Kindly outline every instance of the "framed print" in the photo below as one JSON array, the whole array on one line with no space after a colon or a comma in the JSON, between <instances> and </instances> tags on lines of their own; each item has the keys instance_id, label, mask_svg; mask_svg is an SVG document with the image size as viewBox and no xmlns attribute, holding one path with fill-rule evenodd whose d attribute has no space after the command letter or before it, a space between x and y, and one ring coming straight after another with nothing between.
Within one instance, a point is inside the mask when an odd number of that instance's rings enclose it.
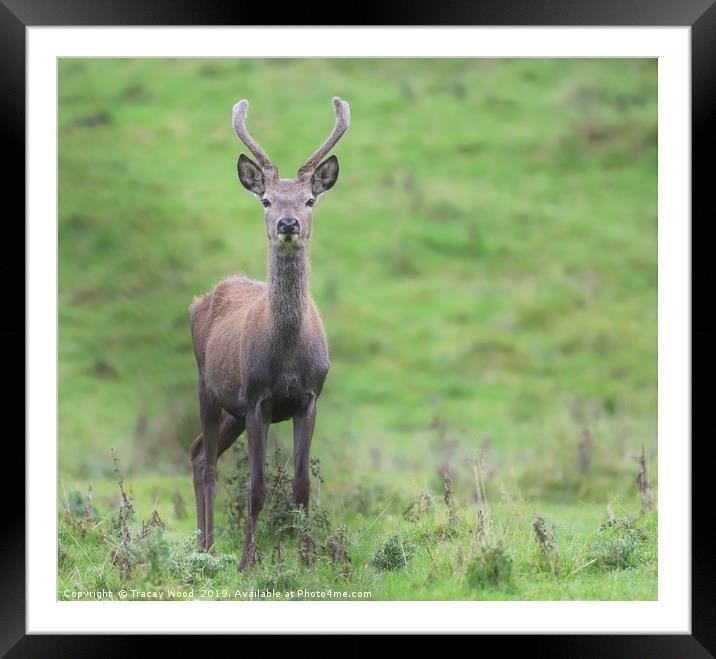
<instances>
[{"instance_id":1,"label":"framed print","mask_svg":"<svg viewBox=\"0 0 716 659\"><path fill-rule=\"evenodd\" d=\"M711 328L691 310L692 286L711 281L710 273L691 270L707 240L693 241L694 217L708 212L707 171L696 158L711 152L715 10L710 1L658 8L535 5L517 15L516 7L417 9L369 26L248 27L252 20L177 6L157 16L147 7L115 12L73 5L61 16L37 3L1 7L6 60L4 125L19 166L8 177L8 196L21 197L26 216L27 292L26 508L6 547L4 650L15 656L100 651L103 635L131 653L132 634L449 633L509 634L560 653L706 657L713 648L713 600L705 498L694 489L707 462L692 423L691 341L707 369ZM21 330L9 323L7 341L18 341Z\"/></svg>"}]
</instances>

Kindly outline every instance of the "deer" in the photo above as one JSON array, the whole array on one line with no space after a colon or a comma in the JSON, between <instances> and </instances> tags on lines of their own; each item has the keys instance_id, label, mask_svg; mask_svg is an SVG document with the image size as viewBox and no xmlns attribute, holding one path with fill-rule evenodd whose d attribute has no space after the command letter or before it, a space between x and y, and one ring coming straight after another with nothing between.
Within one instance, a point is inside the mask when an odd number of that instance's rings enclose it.
<instances>
[{"instance_id":1,"label":"deer","mask_svg":"<svg viewBox=\"0 0 716 659\"><path fill-rule=\"evenodd\" d=\"M336 154L324 159L348 129L350 118L349 104L334 96L335 125L328 137L298 170L295 178L283 179L261 146L250 135L246 126L248 100L241 100L233 107L232 120L236 134L255 158L255 162L241 152L237 164L239 182L262 204L268 245L268 283L251 280L240 274L227 277L206 294L194 299L189 309L192 339L197 365L201 432L192 443L190 450L196 506L199 550L209 552L214 544L214 513L218 482L217 460L246 429L250 475L248 488L247 515L243 553L237 567L242 572L257 563L256 522L266 500L265 470L267 437L270 424L293 420L293 494L295 505L308 515L310 492L309 460L318 400L330 366L327 339L319 311L309 292L309 251L314 207L323 194L335 186L340 168ZM302 547L312 548L314 542L307 535L301 538Z\"/></svg>"}]
</instances>

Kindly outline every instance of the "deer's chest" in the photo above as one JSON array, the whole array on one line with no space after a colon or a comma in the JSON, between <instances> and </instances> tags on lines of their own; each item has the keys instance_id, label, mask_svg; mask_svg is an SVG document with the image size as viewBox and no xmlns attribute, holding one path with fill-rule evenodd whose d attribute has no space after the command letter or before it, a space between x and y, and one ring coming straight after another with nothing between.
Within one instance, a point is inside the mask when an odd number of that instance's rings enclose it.
<instances>
[{"instance_id":1,"label":"deer's chest","mask_svg":"<svg viewBox=\"0 0 716 659\"><path fill-rule=\"evenodd\" d=\"M312 345L307 346L298 344L289 348L273 350L263 359L252 364L247 374L245 394L248 405L254 405L260 401L266 401L272 410L272 418L276 421L283 420L292 416L306 405L309 399L320 394L328 368L328 356L326 346Z\"/></svg>"}]
</instances>

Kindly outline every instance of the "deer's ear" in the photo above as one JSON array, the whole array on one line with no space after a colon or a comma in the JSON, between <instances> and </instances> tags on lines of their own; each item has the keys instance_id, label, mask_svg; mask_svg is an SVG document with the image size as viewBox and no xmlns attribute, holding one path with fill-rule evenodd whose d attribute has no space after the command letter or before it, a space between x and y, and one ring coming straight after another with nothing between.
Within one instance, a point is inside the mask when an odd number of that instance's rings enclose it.
<instances>
[{"instance_id":1,"label":"deer's ear","mask_svg":"<svg viewBox=\"0 0 716 659\"><path fill-rule=\"evenodd\" d=\"M312 177L312 192L316 196L332 188L337 181L339 170L338 160L336 156L332 155L317 167Z\"/></svg>"},{"instance_id":2,"label":"deer's ear","mask_svg":"<svg viewBox=\"0 0 716 659\"><path fill-rule=\"evenodd\" d=\"M262 195L265 190L265 184L263 175L258 165L241 152L237 165L239 179L244 187L250 191L258 195Z\"/></svg>"}]
</instances>

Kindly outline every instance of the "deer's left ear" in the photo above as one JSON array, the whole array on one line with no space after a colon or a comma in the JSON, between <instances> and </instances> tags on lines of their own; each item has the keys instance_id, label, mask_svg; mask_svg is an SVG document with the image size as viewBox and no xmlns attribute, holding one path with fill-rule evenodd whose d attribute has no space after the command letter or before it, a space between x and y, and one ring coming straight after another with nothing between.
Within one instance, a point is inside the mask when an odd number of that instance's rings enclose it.
<instances>
[{"instance_id":1,"label":"deer's left ear","mask_svg":"<svg viewBox=\"0 0 716 659\"><path fill-rule=\"evenodd\" d=\"M312 192L316 196L332 188L335 184L338 178L339 168L338 160L336 156L332 155L317 167L312 177Z\"/></svg>"}]
</instances>

